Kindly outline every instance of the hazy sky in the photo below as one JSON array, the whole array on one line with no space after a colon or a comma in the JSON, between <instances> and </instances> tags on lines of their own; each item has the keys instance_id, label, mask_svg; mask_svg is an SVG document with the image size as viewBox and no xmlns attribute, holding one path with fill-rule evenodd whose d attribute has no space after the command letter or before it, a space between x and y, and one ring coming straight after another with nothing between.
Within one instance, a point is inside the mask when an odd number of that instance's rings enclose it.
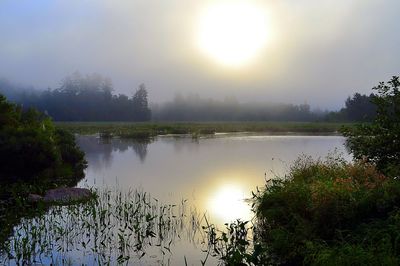
<instances>
[{"instance_id":1,"label":"hazy sky","mask_svg":"<svg viewBox=\"0 0 400 266\"><path fill-rule=\"evenodd\" d=\"M210 97L222 99L226 96L236 96L239 101L261 101L302 103L307 102L314 106L333 108L340 107L347 96L357 91L367 93L379 81L388 80L391 76L400 74L400 0L283 0L245 1L264 13L267 33L265 45L258 49L251 61L235 67L222 64L204 53L199 47L199 28L206 12L217 5L229 7L230 3L238 1L176 0L91 0L37 1L0 0L0 77L41 88L58 86L61 79L77 70L84 74L96 72L111 78L116 91L131 95L138 84L143 83L148 87L151 101L156 102L172 99L177 92L198 94L202 97ZM240 39L249 38L241 31L232 31ZM247 19L240 18L243 22L234 22L236 28L246 24ZM221 21L228 19L221 16Z\"/></svg>"}]
</instances>

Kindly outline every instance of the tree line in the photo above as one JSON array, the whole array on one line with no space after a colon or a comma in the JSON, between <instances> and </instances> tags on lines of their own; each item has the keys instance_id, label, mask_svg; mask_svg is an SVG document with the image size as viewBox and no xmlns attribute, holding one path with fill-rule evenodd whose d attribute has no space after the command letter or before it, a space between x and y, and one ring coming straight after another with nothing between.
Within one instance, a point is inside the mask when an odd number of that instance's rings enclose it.
<instances>
[{"instance_id":1,"label":"tree line","mask_svg":"<svg viewBox=\"0 0 400 266\"><path fill-rule=\"evenodd\" d=\"M336 122L369 122L373 121L376 116L377 108L374 100L377 96L373 93L369 95L363 95L359 93L355 93L352 97L349 96L345 102L345 107L336 112L331 112L326 115L326 120Z\"/></svg>"},{"instance_id":2,"label":"tree line","mask_svg":"<svg viewBox=\"0 0 400 266\"><path fill-rule=\"evenodd\" d=\"M226 98L225 100L205 99L195 95L183 96L178 93L172 101L156 105L152 105L153 120L158 121L314 121L322 117L322 113L313 112L307 103L298 105L279 103L240 103L234 98Z\"/></svg>"},{"instance_id":3,"label":"tree line","mask_svg":"<svg viewBox=\"0 0 400 266\"><path fill-rule=\"evenodd\" d=\"M304 122L311 121L351 122L359 121L368 122L373 120L376 114L376 106L373 102L374 94L364 95L357 93L348 97L343 108L333 112L311 110L310 105L305 103L299 105L279 103L241 103L235 98L231 97L224 100L205 99L195 95L184 96L177 94L173 100L160 104L152 104L150 109L147 89L143 83L138 87L131 97L124 94L114 94L114 88L110 79L105 78L98 74L94 74L83 76L78 71L62 80L59 88L40 91L36 90L32 87L26 87L14 84L0 78L0 93L4 94L10 100L19 104L25 109L33 107L50 116L56 121L147 121L151 120L158 121L300 121Z\"/></svg>"},{"instance_id":4,"label":"tree line","mask_svg":"<svg viewBox=\"0 0 400 266\"><path fill-rule=\"evenodd\" d=\"M141 84L132 97L122 94L117 95L113 94L114 89L111 80L100 75L94 74L83 76L80 73L76 72L63 79L59 88L52 90L39 91L24 87L18 87L5 80L0 80L0 93L4 94L11 100L21 105L25 109L33 107L48 115L57 121L147 121L151 119L151 112L148 106L148 94L144 84Z\"/></svg>"}]
</instances>

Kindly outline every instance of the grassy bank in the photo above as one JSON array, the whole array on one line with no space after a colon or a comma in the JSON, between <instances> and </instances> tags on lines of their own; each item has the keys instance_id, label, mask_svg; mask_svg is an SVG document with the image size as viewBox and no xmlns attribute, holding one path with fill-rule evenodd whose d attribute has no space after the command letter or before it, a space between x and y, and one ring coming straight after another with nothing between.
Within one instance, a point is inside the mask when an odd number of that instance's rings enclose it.
<instances>
[{"instance_id":1,"label":"grassy bank","mask_svg":"<svg viewBox=\"0 0 400 266\"><path fill-rule=\"evenodd\" d=\"M298 161L292 168L287 180L273 182L268 185L264 193L256 200L257 204L256 213L258 218L260 241L270 258L274 258L281 264L296 264L331 265L398 265L400 261L400 255L398 243L400 236L399 208L400 200L400 183L379 173L372 165L364 163L347 164L339 159L330 158L324 162L305 159Z\"/></svg>"},{"instance_id":2,"label":"grassy bank","mask_svg":"<svg viewBox=\"0 0 400 266\"><path fill-rule=\"evenodd\" d=\"M286 133L291 132L295 133L316 134L332 134L337 133L340 128L344 125L348 126L352 124L334 123L312 122L185 122L179 123L175 122L153 122L139 123L117 122L57 122L56 125L73 133L84 134L93 134L100 133L104 136L113 136L139 138L150 137L158 135L175 134L187 134L196 135L220 133L241 132L280 133Z\"/></svg>"}]
</instances>

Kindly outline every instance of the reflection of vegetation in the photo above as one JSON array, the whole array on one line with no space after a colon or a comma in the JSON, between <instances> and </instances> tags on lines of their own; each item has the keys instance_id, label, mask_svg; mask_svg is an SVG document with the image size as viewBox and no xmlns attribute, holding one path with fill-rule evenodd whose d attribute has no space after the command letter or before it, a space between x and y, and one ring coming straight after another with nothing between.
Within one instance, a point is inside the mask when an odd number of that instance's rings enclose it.
<instances>
[{"instance_id":1,"label":"reflection of vegetation","mask_svg":"<svg viewBox=\"0 0 400 266\"><path fill-rule=\"evenodd\" d=\"M131 148L140 159L142 162L146 159L147 153L147 146L151 143L152 139L123 139L123 140L116 138L97 138L90 136L79 136L76 141L85 153L86 158L90 163L93 168L99 168L103 165L109 165L112 159L112 151L118 151L123 152Z\"/></svg>"},{"instance_id":2,"label":"reflection of vegetation","mask_svg":"<svg viewBox=\"0 0 400 266\"><path fill-rule=\"evenodd\" d=\"M104 123L90 122L84 123L74 122L66 123L56 123L61 128L67 130L73 133L84 134L93 134L100 133L104 136L108 137L117 136L126 138L147 139L156 135L177 134L190 134L195 137L202 135L208 135L217 133L236 132L248 132L283 133L291 132L295 133L318 134L331 134L337 132L344 123L313 123L291 122L225 122L189 123L168 123L164 122L154 123Z\"/></svg>"},{"instance_id":3,"label":"reflection of vegetation","mask_svg":"<svg viewBox=\"0 0 400 266\"><path fill-rule=\"evenodd\" d=\"M142 163L145 159L147 155L147 147L150 142L151 141L145 140L137 140L132 142L132 147L135 152L139 157Z\"/></svg>"},{"instance_id":4,"label":"reflection of vegetation","mask_svg":"<svg viewBox=\"0 0 400 266\"><path fill-rule=\"evenodd\" d=\"M56 206L50 209L47 215L24 219L16 228L13 235L8 241L0 259L0 263L18 263L23 264L37 262L48 264L97 264L136 263L151 260L159 262L168 261L169 255L173 253L173 244L181 238L186 238L192 242L203 238L202 231L198 230L200 221L198 214L194 211L189 211L184 200L179 206L174 205L162 204L145 192L137 191L126 192L105 190L98 192L98 198L80 205Z\"/></svg>"}]
</instances>

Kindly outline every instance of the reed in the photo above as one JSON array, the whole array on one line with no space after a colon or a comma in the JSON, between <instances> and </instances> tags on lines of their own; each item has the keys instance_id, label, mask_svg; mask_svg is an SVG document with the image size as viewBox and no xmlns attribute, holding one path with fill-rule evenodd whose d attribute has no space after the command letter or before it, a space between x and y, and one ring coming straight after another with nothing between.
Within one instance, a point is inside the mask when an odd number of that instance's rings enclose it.
<instances>
[{"instance_id":1,"label":"reed","mask_svg":"<svg viewBox=\"0 0 400 266\"><path fill-rule=\"evenodd\" d=\"M164 204L147 193L140 190L130 190L124 193L122 189L109 189L95 190L97 197L85 203L62 206L52 206L45 215L22 219L19 225L14 227L14 232L5 244L0 256L0 264L30 264L35 263L63 265L80 264L98 265L131 264L154 260L160 262L166 261L172 256L174 243L184 238L191 243L207 245L207 236L201 228L201 224L204 215L200 215L195 209L188 206L187 201L183 199L178 205ZM183 264L186 257L181 260Z\"/></svg>"}]
</instances>

